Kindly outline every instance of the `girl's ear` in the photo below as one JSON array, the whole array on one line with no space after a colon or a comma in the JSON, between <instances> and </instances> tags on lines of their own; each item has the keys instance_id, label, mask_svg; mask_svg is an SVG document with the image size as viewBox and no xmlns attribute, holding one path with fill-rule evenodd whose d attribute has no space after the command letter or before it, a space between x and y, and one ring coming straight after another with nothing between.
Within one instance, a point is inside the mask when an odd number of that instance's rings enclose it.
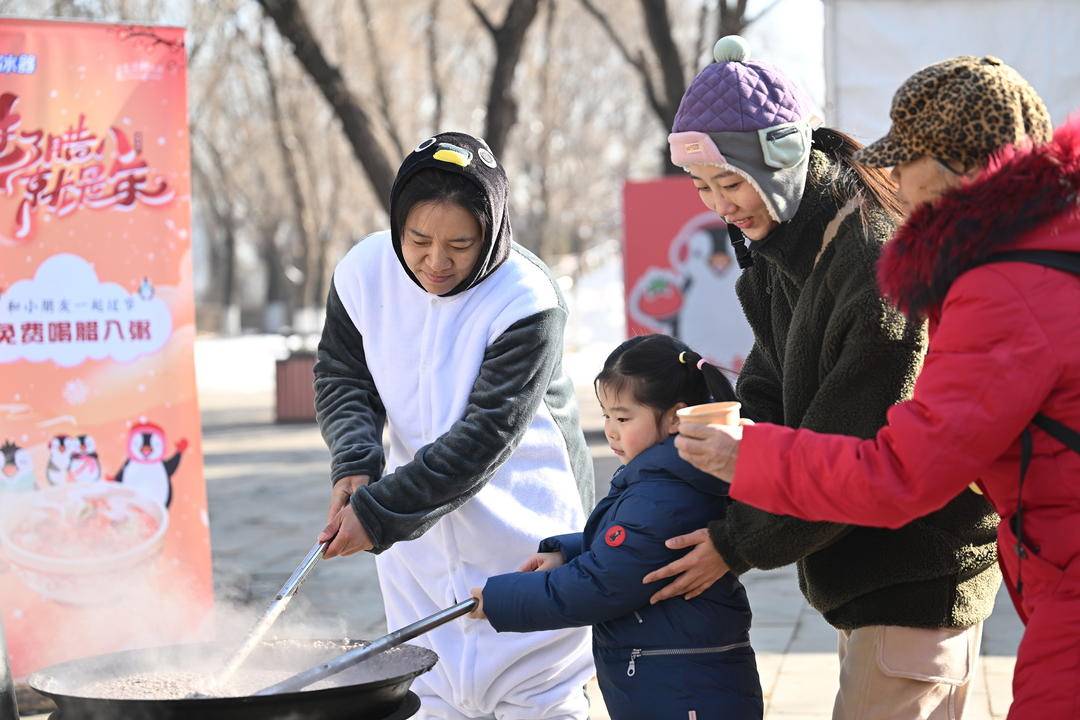
<instances>
[{"instance_id":1,"label":"girl's ear","mask_svg":"<svg viewBox=\"0 0 1080 720\"><path fill-rule=\"evenodd\" d=\"M685 402L680 402L664 413L661 419L661 431L663 435L673 435L678 433L679 421L679 417L677 411L688 406Z\"/></svg>"}]
</instances>

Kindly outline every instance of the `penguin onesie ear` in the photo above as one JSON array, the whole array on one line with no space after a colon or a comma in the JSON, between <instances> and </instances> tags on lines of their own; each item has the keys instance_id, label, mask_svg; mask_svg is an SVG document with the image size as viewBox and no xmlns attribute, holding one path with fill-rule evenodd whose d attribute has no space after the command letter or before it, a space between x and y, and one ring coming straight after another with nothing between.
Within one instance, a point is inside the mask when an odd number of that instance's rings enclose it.
<instances>
[{"instance_id":1,"label":"penguin onesie ear","mask_svg":"<svg viewBox=\"0 0 1080 720\"><path fill-rule=\"evenodd\" d=\"M476 201L485 240L476 265L462 282L443 296L452 296L474 287L495 272L508 257L512 240L512 231L509 215L509 181L501 165L482 139L461 132L444 132L424 140L404 160L398 172L391 192L390 211L392 245L405 272L418 286L423 287L407 265L402 252L402 236L404 222L413 205L429 199L412 182L423 182L417 175L429 171L448 173L450 184L458 184L461 189L453 194Z\"/></svg>"}]
</instances>

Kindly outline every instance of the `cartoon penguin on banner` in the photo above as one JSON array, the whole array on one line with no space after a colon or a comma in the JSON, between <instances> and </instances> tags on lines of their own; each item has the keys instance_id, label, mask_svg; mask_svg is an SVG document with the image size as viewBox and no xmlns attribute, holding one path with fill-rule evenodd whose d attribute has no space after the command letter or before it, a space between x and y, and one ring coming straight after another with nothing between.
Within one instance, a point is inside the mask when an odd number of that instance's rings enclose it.
<instances>
[{"instance_id":1,"label":"cartoon penguin on banner","mask_svg":"<svg viewBox=\"0 0 1080 720\"><path fill-rule=\"evenodd\" d=\"M175 454L167 460L164 459L167 444L164 430L155 424L143 422L133 426L129 433L127 448L128 456L114 480L128 486L145 497L155 500L167 508L172 502L172 483L171 478L179 466L182 454L187 448L186 438L177 441Z\"/></svg>"},{"instance_id":2,"label":"cartoon penguin on banner","mask_svg":"<svg viewBox=\"0 0 1080 720\"><path fill-rule=\"evenodd\" d=\"M49 444L49 459L46 471L46 478L49 484L56 486L64 485L72 481L71 473L72 457L79 448L79 442L77 438L66 435L58 435L53 437Z\"/></svg>"},{"instance_id":3,"label":"cartoon penguin on banner","mask_svg":"<svg viewBox=\"0 0 1080 720\"><path fill-rule=\"evenodd\" d=\"M36 488L36 481L33 474L33 462L29 451L10 441L6 441L0 448L0 460L2 464L0 471L0 492L30 491Z\"/></svg>"},{"instance_id":4,"label":"cartoon penguin on banner","mask_svg":"<svg viewBox=\"0 0 1080 720\"><path fill-rule=\"evenodd\" d=\"M702 228L688 237L686 258L680 270L685 280L682 290L683 302L673 326L674 335L718 365L738 370L754 342L753 333L743 315L735 291L735 284L739 274L730 251L729 235L724 225Z\"/></svg>"},{"instance_id":5,"label":"cartoon penguin on banner","mask_svg":"<svg viewBox=\"0 0 1080 720\"><path fill-rule=\"evenodd\" d=\"M86 435L78 435L76 439L78 444L71 457L70 475L73 482L80 483L90 483L102 480L101 464L96 449L96 444L92 436Z\"/></svg>"}]
</instances>

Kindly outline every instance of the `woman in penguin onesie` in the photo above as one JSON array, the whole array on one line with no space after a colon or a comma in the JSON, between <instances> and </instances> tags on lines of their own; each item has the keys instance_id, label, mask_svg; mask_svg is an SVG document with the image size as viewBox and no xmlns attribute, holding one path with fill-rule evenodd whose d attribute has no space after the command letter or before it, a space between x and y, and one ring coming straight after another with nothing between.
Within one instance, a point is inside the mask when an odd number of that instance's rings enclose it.
<instances>
[{"instance_id":1,"label":"woman in penguin onesie","mask_svg":"<svg viewBox=\"0 0 1080 720\"><path fill-rule=\"evenodd\" d=\"M592 467L580 426L572 385L562 370L563 333L568 311L553 279L542 262L512 241L507 176L483 140L459 133L442 133L421 143L403 162L391 191L390 230L372 234L355 245L335 269L315 371L316 408L322 433L331 451L332 493L327 526L319 540L331 540L326 558L368 550L375 553L389 629L398 628L469 597L471 589L491 576L517 567L545 537L581 530L594 494ZM588 630L570 629L516 636L500 635L478 623L458 622L445 625L417 639L440 655L440 663L412 685L422 699L422 719L495 718L499 720L586 719L588 712L583 686L593 674ZM389 423L389 457L384 457L383 429Z\"/></svg>"}]
</instances>

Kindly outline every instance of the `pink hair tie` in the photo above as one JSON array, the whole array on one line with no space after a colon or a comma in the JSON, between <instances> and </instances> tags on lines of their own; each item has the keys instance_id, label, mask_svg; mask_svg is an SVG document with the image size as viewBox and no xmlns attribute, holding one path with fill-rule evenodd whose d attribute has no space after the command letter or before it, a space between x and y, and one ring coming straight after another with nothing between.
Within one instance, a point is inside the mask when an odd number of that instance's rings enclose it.
<instances>
[{"instance_id":1,"label":"pink hair tie","mask_svg":"<svg viewBox=\"0 0 1080 720\"><path fill-rule=\"evenodd\" d=\"M698 362L696 366L699 371L701 371L706 363L706 360L703 358L698 361Z\"/></svg>"}]
</instances>

